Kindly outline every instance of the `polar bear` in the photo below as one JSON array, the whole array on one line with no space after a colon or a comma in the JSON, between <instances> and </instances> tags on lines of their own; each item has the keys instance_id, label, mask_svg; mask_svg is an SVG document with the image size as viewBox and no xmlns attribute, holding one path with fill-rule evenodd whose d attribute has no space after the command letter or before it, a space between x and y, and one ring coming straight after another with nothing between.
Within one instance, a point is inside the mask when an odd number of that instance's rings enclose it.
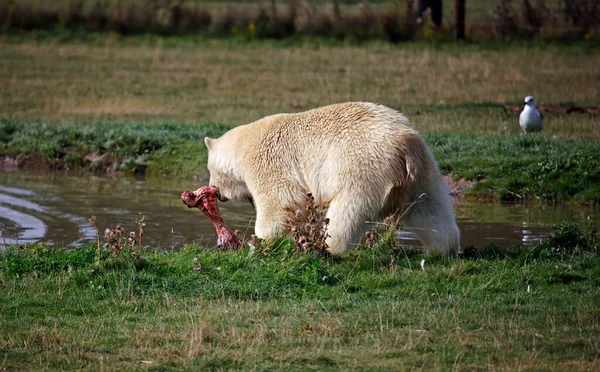
<instances>
[{"instance_id":1,"label":"polar bear","mask_svg":"<svg viewBox=\"0 0 600 372\"><path fill-rule=\"evenodd\" d=\"M251 123L233 128L217 139L205 138L208 154L209 185L219 188L219 200L246 199L252 200L256 210L255 235L262 239L284 234L291 214L305 205L307 192L312 193L316 204L327 207L326 216L329 220L327 244L331 253L344 252L358 242L365 229L365 222L395 214L400 217L402 224L417 234L427 251L437 250L449 255L458 253L460 236L449 194L431 151L404 115L388 107L368 102L348 102L335 104L298 113L272 115Z\"/></svg>"}]
</instances>

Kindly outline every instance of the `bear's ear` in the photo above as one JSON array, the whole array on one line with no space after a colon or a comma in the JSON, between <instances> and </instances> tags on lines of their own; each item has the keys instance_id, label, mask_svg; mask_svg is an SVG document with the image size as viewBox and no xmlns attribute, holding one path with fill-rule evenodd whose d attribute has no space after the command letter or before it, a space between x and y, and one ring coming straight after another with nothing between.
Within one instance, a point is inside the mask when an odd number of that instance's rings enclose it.
<instances>
[{"instance_id":1,"label":"bear's ear","mask_svg":"<svg viewBox=\"0 0 600 372\"><path fill-rule=\"evenodd\" d=\"M210 150L212 149L215 139L209 138L210 137L205 137L204 142L205 140L206 147Z\"/></svg>"}]
</instances>

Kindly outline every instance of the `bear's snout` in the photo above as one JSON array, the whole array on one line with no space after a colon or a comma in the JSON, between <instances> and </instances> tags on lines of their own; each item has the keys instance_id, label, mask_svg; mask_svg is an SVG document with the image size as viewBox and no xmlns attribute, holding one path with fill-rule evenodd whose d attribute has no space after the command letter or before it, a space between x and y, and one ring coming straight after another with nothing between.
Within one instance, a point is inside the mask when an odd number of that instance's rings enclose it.
<instances>
[{"instance_id":1,"label":"bear's snout","mask_svg":"<svg viewBox=\"0 0 600 372\"><path fill-rule=\"evenodd\" d=\"M217 188L216 195L217 199L222 202L227 202L229 200L228 198L223 196L221 193L219 188Z\"/></svg>"}]
</instances>

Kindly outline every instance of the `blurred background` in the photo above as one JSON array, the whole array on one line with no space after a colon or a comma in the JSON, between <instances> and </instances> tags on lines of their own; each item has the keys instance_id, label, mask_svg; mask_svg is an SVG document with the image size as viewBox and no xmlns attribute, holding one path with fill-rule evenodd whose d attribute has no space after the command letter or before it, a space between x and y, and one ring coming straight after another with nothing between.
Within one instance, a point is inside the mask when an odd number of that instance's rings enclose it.
<instances>
[{"instance_id":1,"label":"blurred background","mask_svg":"<svg viewBox=\"0 0 600 372\"><path fill-rule=\"evenodd\" d=\"M600 24L600 6L597 0L355 0L302 0L236 1L172 0L0 0L0 24L6 30L48 30L65 29L81 32L112 32L122 35L154 34L173 35L235 36L247 38L281 38L310 36L357 40L383 39L393 42L433 38L468 38L472 40L506 40L525 39L562 40L592 37ZM422 23L429 27L419 27Z\"/></svg>"}]
</instances>

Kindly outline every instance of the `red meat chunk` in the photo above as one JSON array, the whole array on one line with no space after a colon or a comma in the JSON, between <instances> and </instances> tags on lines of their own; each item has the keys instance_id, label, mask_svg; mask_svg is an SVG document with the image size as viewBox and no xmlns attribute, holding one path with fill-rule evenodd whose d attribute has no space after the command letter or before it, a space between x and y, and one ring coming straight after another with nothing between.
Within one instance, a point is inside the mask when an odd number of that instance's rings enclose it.
<instances>
[{"instance_id":1,"label":"red meat chunk","mask_svg":"<svg viewBox=\"0 0 600 372\"><path fill-rule=\"evenodd\" d=\"M202 212L209 217L216 230L218 236L217 241L217 245L222 248L229 249L234 249L241 245L240 239L226 226L223 219L220 215L217 203L217 198L218 188L213 186L204 186L195 191L187 190L181 193L181 201L190 208L196 207Z\"/></svg>"}]
</instances>

